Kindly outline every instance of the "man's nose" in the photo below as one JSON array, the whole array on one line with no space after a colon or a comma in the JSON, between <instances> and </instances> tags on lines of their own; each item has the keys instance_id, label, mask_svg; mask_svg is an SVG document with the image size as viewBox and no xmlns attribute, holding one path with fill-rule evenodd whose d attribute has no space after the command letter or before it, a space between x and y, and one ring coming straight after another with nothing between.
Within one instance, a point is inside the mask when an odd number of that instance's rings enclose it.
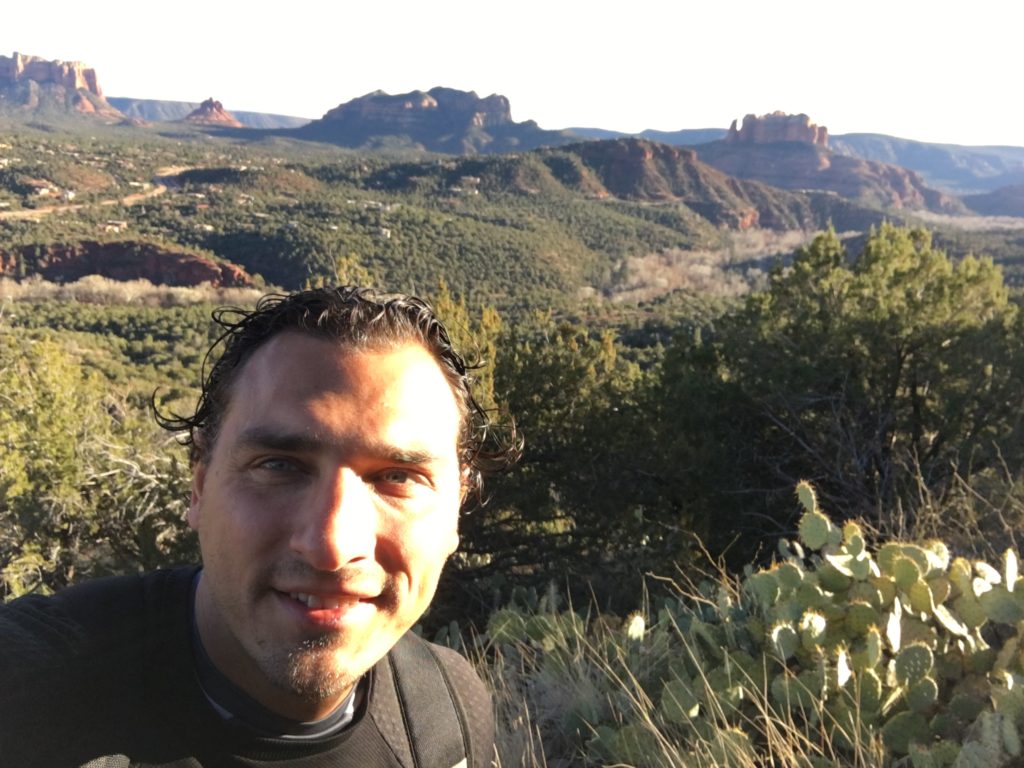
<instances>
[{"instance_id":1,"label":"man's nose","mask_svg":"<svg viewBox=\"0 0 1024 768\"><path fill-rule=\"evenodd\" d=\"M319 483L305 510L295 510L297 525L293 532L291 547L317 570L328 572L338 571L350 564L366 559L373 560L376 546L378 517L371 489L359 475L348 469L342 468L325 477Z\"/></svg>"}]
</instances>

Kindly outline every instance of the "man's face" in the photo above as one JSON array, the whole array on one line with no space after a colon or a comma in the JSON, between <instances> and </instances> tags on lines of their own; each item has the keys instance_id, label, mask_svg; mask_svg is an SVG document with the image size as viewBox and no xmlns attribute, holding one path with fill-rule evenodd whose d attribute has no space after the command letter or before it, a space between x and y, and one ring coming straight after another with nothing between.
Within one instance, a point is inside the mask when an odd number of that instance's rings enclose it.
<instances>
[{"instance_id":1,"label":"man's face","mask_svg":"<svg viewBox=\"0 0 1024 768\"><path fill-rule=\"evenodd\" d=\"M216 440L194 471L189 523L198 532L205 565L197 593L197 620L204 646L219 669L267 708L299 720L325 716L341 701L359 677L385 654L429 606L444 562L458 544L457 521L463 490L457 449L460 415L452 390L434 359L422 346L411 344L387 351L358 351L295 332L284 332L260 347L238 372Z\"/></svg>"}]
</instances>

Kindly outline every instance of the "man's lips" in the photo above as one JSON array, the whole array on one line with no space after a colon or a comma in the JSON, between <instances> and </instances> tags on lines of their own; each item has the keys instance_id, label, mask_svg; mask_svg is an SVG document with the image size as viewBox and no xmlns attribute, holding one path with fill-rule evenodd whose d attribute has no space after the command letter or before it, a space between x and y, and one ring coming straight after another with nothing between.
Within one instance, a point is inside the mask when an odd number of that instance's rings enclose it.
<instances>
[{"instance_id":1,"label":"man's lips","mask_svg":"<svg viewBox=\"0 0 1024 768\"><path fill-rule=\"evenodd\" d=\"M278 594L311 611L332 611L349 609L361 603L372 603L381 597L382 592L380 587L368 582L350 582L343 584L321 584L294 582L278 584L274 589Z\"/></svg>"},{"instance_id":2,"label":"man's lips","mask_svg":"<svg viewBox=\"0 0 1024 768\"><path fill-rule=\"evenodd\" d=\"M337 629L350 622L364 622L379 610L373 598L344 593L319 593L274 590L274 592L287 613L296 620L323 629Z\"/></svg>"},{"instance_id":3,"label":"man's lips","mask_svg":"<svg viewBox=\"0 0 1024 768\"><path fill-rule=\"evenodd\" d=\"M312 610L335 610L345 607L350 607L359 603L362 598L355 595L346 594L342 595L330 594L323 595L298 592L289 592L287 596Z\"/></svg>"}]
</instances>

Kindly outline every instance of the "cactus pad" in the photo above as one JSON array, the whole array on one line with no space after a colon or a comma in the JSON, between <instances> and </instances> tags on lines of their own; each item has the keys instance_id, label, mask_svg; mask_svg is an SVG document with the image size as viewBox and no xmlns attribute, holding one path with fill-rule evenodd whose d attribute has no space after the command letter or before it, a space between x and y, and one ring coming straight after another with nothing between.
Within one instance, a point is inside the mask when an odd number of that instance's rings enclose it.
<instances>
[{"instance_id":1,"label":"cactus pad","mask_svg":"<svg viewBox=\"0 0 1024 768\"><path fill-rule=\"evenodd\" d=\"M921 579L923 574L917 563L911 558L901 554L898 554L893 557L891 572L892 577L899 589L904 592L908 592L913 584Z\"/></svg>"},{"instance_id":2,"label":"cactus pad","mask_svg":"<svg viewBox=\"0 0 1024 768\"><path fill-rule=\"evenodd\" d=\"M818 551L828 543L831 528L833 527L830 520L823 514L815 509L807 511L802 516L798 526L798 533L800 541L810 550Z\"/></svg>"},{"instance_id":3,"label":"cactus pad","mask_svg":"<svg viewBox=\"0 0 1024 768\"><path fill-rule=\"evenodd\" d=\"M924 677L909 688L906 693L907 704L910 709L917 712L926 713L934 707L938 700L939 690L936 681L931 677Z\"/></svg>"},{"instance_id":4,"label":"cactus pad","mask_svg":"<svg viewBox=\"0 0 1024 768\"><path fill-rule=\"evenodd\" d=\"M811 513L818 512L818 506L816 493L810 482L803 480L798 483L796 487L796 493L799 502L806 512Z\"/></svg>"},{"instance_id":5,"label":"cactus pad","mask_svg":"<svg viewBox=\"0 0 1024 768\"><path fill-rule=\"evenodd\" d=\"M804 613L799 626L802 646L809 650L819 650L824 642L827 626L827 622L825 616L813 610L809 610Z\"/></svg>"},{"instance_id":6,"label":"cactus pad","mask_svg":"<svg viewBox=\"0 0 1024 768\"><path fill-rule=\"evenodd\" d=\"M796 652L800 643L800 639L796 630L791 624L785 623L779 623L772 628L770 634L770 639L772 646L778 655L780 659L785 660L791 658Z\"/></svg>"},{"instance_id":7,"label":"cactus pad","mask_svg":"<svg viewBox=\"0 0 1024 768\"><path fill-rule=\"evenodd\" d=\"M662 714L669 722L680 723L686 723L698 716L700 708L700 702L689 683L677 679L666 682L663 687L659 707Z\"/></svg>"},{"instance_id":8,"label":"cactus pad","mask_svg":"<svg viewBox=\"0 0 1024 768\"><path fill-rule=\"evenodd\" d=\"M904 647L896 654L894 668L895 676L899 685L906 687L912 686L930 674L934 666L934 657L931 649L922 644L912 644Z\"/></svg>"},{"instance_id":9,"label":"cactus pad","mask_svg":"<svg viewBox=\"0 0 1024 768\"><path fill-rule=\"evenodd\" d=\"M1005 586L1008 591L1013 593L1018 576L1018 561L1015 552L1011 549L1007 549L1004 553L1003 558L1004 580Z\"/></svg>"},{"instance_id":10,"label":"cactus pad","mask_svg":"<svg viewBox=\"0 0 1024 768\"><path fill-rule=\"evenodd\" d=\"M916 712L905 711L897 714L888 720L881 732L883 741L890 751L898 755L908 754L911 743L927 743L930 739L931 734L927 721L921 714Z\"/></svg>"}]
</instances>

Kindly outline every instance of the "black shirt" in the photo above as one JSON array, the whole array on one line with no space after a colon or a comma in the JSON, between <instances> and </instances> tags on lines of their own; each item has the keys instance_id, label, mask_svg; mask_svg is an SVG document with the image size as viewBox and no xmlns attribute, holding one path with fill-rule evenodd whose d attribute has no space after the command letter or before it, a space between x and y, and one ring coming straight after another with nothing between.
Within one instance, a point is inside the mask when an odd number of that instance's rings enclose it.
<instances>
[{"instance_id":1,"label":"black shirt","mask_svg":"<svg viewBox=\"0 0 1024 768\"><path fill-rule=\"evenodd\" d=\"M0 608L0 766L59 768L88 765L92 768L139 766L188 767L264 766L412 768L412 755L390 665L383 659L366 676L366 692L350 726L334 736L308 743L263 735L223 717L213 708L199 683L191 651L190 624L191 585L197 569L185 568L137 576L86 582L50 597L28 596ZM469 768L490 765L493 754L493 718L489 694L467 661L451 650L433 647L454 693L456 706L468 724ZM423 642L409 637L400 642Z\"/></svg>"}]
</instances>

